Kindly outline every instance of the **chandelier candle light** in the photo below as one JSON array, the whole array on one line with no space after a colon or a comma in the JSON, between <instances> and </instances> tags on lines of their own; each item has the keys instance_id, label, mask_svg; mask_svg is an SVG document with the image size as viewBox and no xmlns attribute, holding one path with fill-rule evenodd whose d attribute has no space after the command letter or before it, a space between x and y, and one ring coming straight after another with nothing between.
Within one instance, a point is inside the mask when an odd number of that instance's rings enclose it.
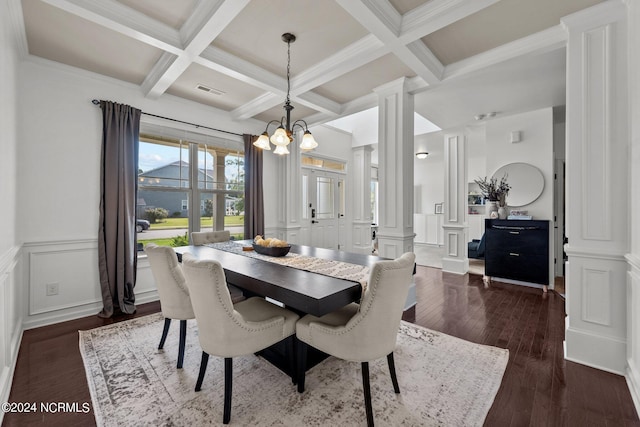
<instances>
[{"instance_id":1,"label":"chandelier candle light","mask_svg":"<svg viewBox=\"0 0 640 427\"><path fill-rule=\"evenodd\" d=\"M253 144L257 147L266 150L271 150L269 141L275 145L274 153L280 155L289 154L287 146L293 139L293 131L297 125L304 133L300 147L303 151L315 149L318 145L308 128L307 124L303 119L296 120L292 125L290 117L291 112L294 108L290 103L290 46L296 39L295 35L288 33L282 34L282 40L287 43L287 93L285 103L283 107L287 114L279 120L273 120L268 123L265 130ZM273 123L280 123L273 135L269 139L268 128Z\"/></svg>"}]
</instances>

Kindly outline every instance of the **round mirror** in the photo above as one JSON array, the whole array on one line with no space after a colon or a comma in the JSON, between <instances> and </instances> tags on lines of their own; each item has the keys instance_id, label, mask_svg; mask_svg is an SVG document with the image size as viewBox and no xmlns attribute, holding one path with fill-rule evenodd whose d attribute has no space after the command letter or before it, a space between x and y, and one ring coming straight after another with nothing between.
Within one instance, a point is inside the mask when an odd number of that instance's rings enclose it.
<instances>
[{"instance_id":1,"label":"round mirror","mask_svg":"<svg viewBox=\"0 0 640 427\"><path fill-rule=\"evenodd\" d=\"M511 188L507 197L506 202L508 206L517 207L527 205L533 202L542 194L544 187L544 178L542 172L535 166L525 163L512 163L500 167L492 176L499 180L506 174L507 176L507 181Z\"/></svg>"}]
</instances>

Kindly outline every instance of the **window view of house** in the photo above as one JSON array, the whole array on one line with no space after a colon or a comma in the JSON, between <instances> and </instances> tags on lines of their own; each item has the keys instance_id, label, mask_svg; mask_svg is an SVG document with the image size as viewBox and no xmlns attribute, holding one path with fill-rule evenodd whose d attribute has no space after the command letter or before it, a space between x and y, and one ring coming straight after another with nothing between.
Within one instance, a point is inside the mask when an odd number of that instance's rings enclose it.
<instances>
[{"instance_id":1,"label":"window view of house","mask_svg":"<svg viewBox=\"0 0 640 427\"><path fill-rule=\"evenodd\" d=\"M174 140L148 135L140 135L139 154L137 218L150 221L150 228L137 236L140 243L152 242L176 246L188 244L190 232L209 230L229 230L234 239L242 239L244 226L244 152L182 140Z\"/></svg>"}]
</instances>

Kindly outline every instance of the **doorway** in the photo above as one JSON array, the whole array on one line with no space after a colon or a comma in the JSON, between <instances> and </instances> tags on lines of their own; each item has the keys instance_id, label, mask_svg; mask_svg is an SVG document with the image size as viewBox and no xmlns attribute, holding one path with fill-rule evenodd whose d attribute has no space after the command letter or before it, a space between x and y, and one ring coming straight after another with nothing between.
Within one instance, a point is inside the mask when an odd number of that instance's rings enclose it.
<instances>
[{"instance_id":1,"label":"doorway","mask_svg":"<svg viewBox=\"0 0 640 427\"><path fill-rule=\"evenodd\" d=\"M345 247L344 239L345 235L345 175L327 171L303 168L302 176L303 182L302 188L303 196L303 221L308 223L310 246L333 249L338 250Z\"/></svg>"}]
</instances>

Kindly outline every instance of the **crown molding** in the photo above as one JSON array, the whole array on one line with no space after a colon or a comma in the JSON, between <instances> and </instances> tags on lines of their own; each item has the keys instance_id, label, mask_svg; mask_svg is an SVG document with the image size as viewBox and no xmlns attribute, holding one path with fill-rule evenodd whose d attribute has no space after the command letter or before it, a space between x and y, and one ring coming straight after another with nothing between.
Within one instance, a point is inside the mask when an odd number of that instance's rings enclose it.
<instances>
[{"instance_id":1,"label":"crown molding","mask_svg":"<svg viewBox=\"0 0 640 427\"><path fill-rule=\"evenodd\" d=\"M29 56L28 43L26 36L26 30L24 24L24 19L21 2L20 0L7 0L7 9L9 16L9 20L13 28L13 38L19 59L24 60Z\"/></svg>"},{"instance_id":2,"label":"crown molding","mask_svg":"<svg viewBox=\"0 0 640 427\"><path fill-rule=\"evenodd\" d=\"M561 19L561 23L568 29L586 29L590 27L603 25L605 23L616 22L625 18L627 11L627 5L621 0L609 0L566 16Z\"/></svg>"}]
</instances>

